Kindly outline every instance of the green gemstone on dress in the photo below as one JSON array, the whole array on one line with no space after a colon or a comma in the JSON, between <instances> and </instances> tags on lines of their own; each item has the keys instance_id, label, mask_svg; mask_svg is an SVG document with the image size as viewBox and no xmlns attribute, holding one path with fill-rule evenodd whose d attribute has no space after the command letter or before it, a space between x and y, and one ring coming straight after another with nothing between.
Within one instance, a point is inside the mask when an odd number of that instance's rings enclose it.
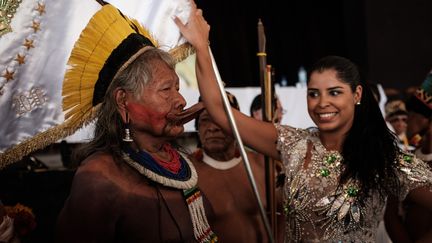
<instances>
[{"instance_id":1,"label":"green gemstone on dress","mask_svg":"<svg viewBox=\"0 0 432 243\"><path fill-rule=\"evenodd\" d=\"M412 156L408 155L404 155L403 158L404 161L408 163L411 163L412 161Z\"/></svg>"},{"instance_id":2,"label":"green gemstone on dress","mask_svg":"<svg viewBox=\"0 0 432 243\"><path fill-rule=\"evenodd\" d=\"M357 196L358 192L358 189L355 187L351 186L346 190L346 194L347 193L349 197L353 197Z\"/></svg>"},{"instance_id":3,"label":"green gemstone on dress","mask_svg":"<svg viewBox=\"0 0 432 243\"><path fill-rule=\"evenodd\" d=\"M330 171L326 168L322 168L321 170L320 168L320 175L324 177L326 177L330 175Z\"/></svg>"},{"instance_id":4,"label":"green gemstone on dress","mask_svg":"<svg viewBox=\"0 0 432 243\"><path fill-rule=\"evenodd\" d=\"M289 207L285 205L283 208L284 214L287 215L289 214Z\"/></svg>"},{"instance_id":5,"label":"green gemstone on dress","mask_svg":"<svg viewBox=\"0 0 432 243\"><path fill-rule=\"evenodd\" d=\"M337 158L335 155L331 154L332 155L328 155L325 160L325 161L327 164L331 164L335 162Z\"/></svg>"}]
</instances>

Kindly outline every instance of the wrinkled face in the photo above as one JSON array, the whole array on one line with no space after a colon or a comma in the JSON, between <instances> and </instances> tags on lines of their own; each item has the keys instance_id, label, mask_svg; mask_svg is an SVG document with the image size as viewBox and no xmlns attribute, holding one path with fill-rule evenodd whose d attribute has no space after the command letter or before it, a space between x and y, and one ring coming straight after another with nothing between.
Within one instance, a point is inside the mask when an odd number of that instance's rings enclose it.
<instances>
[{"instance_id":1,"label":"wrinkled face","mask_svg":"<svg viewBox=\"0 0 432 243\"><path fill-rule=\"evenodd\" d=\"M321 132L335 132L343 134L347 133L353 124L355 105L361 99L361 86L358 86L355 92L353 92L348 84L338 79L336 70L328 69L321 72L316 71L311 74L308 86L307 97L308 111L310 116Z\"/></svg>"},{"instance_id":2,"label":"wrinkled face","mask_svg":"<svg viewBox=\"0 0 432 243\"><path fill-rule=\"evenodd\" d=\"M128 110L130 119L130 128L136 133L144 132L152 134L153 136L174 137L179 135L183 132L184 128L182 124L177 124L171 123L166 119L167 114L172 113L176 114L182 111L186 104L185 100L179 92L179 79L175 71L171 69L163 61L155 60L153 72L153 80L146 84L138 97L129 96L126 108Z\"/></svg>"},{"instance_id":3,"label":"wrinkled face","mask_svg":"<svg viewBox=\"0 0 432 243\"><path fill-rule=\"evenodd\" d=\"M204 110L200 115L198 119L198 126L199 138L201 142L203 150L209 153L223 153L227 152L229 147L234 146L234 138L230 136L227 136L219 126L215 124L206 110Z\"/></svg>"},{"instance_id":4,"label":"wrinkled face","mask_svg":"<svg viewBox=\"0 0 432 243\"><path fill-rule=\"evenodd\" d=\"M422 137L427 130L429 126L429 119L420 114L415 112L409 111L408 114L407 125L407 129L406 133L408 139L411 139L414 135L418 134Z\"/></svg>"},{"instance_id":5,"label":"wrinkled face","mask_svg":"<svg viewBox=\"0 0 432 243\"><path fill-rule=\"evenodd\" d=\"M402 114L400 115L395 115L391 117L390 117L386 120L391 124L394 129L395 133L398 135L403 134L406 132L407 128L407 115Z\"/></svg>"}]
</instances>

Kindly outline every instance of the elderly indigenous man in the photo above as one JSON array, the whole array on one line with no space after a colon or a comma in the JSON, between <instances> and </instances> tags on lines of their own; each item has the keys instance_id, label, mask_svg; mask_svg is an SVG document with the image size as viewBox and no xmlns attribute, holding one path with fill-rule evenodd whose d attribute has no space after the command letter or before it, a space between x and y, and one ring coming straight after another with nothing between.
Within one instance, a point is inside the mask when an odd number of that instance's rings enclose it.
<instances>
[{"instance_id":1,"label":"elderly indigenous man","mask_svg":"<svg viewBox=\"0 0 432 243\"><path fill-rule=\"evenodd\" d=\"M66 75L64 86L65 100L72 108L72 116L86 115L75 119L84 119L94 113L97 118L93 140L78 151L77 156L80 163L74 178L70 194L59 216L56 233L58 242L216 242L217 238L209 226L206 215L211 215L206 199L197 186L197 174L193 165L186 156L171 145L170 141L183 132L183 125L194 114L196 106L185 111L185 101L179 92L179 79L174 69L174 59L170 54L155 47L151 39L137 22L127 18L111 5L105 5L90 21L74 48L69 61L71 68ZM194 15L198 11L194 6L190 13Z\"/></svg>"},{"instance_id":2,"label":"elderly indigenous man","mask_svg":"<svg viewBox=\"0 0 432 243\"><path fill-rule=\"evenodd\" d=\"M194 154L197 162L195 164L199 177L198 186L207 195L214 212L214 217L209 218L213 229L218 236L221 242L268 242L268 238L260 215L260 211L239 152L238 145L231 134L227 134L217 125L212 120L207 111L204 110L195 121L195 125L199 135L199 140L198 147ZM265 202L265 171L264 164L252 159L248 151L248 155L252 170L262 201ZM233 108L240 109L236 97L227 92L228 99Z\"/></svg>"}]
</instances>

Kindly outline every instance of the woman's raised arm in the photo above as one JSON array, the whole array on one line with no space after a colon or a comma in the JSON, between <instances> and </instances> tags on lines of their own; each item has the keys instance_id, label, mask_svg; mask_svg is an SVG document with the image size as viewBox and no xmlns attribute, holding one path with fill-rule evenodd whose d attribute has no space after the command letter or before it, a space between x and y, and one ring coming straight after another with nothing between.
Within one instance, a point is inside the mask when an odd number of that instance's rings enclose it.
<instances>
[{"instance_id":1,"label":"woman's raised arm","mask_svg":"<svg viewBox=\"0 0 432 243\"><path fill-rule=\"evenodd\" d=\"M179 18L175 17L174 19L180 30L183 35L196 50L196 72L200 93L206 108L214 121L227 132L232 132L228 117L224 109L222 98L218 87L216 75L213 68L211 55L208 43L210 27L202 15L202 11L196 7L195 3L191 0L192 8L191 13L189 18L187 24L183 24ZM280 156L276 148L277 136L277 132L275 127L272 123L260 121L250 117L234 109L231 109L241 137L245 144L259 152L279 160Z\"/></svg>"}]
</instances>

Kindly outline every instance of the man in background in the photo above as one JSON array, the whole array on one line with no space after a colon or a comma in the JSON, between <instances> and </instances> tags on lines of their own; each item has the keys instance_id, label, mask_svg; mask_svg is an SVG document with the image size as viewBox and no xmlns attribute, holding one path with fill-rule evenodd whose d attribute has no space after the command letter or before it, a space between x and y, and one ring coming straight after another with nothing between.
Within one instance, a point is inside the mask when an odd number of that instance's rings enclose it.
<instances>
[{"instance_id":1,"label":"man in background","mask_svg":"<svg viewBox=\"0 0 432 243\"><path fill-rule=\"evenodd\" d=\"M195 166L199 177L198 186L208 199L214 212L214 217L208 217L212 228L219 237L220 242L269 242L265 227L260 214L260 210L241 157L238 145L232 134L225 134L221 128L215 124L205 109L194 122L199 135L199 144L197 149L193 154L195 161ZM256 160L251 155L252 151L247 152L250 164L261 200L265 206L265 165ZM228 98L232 107L239 110L239 106L235 97L231 94L227 93Z\"/></svg>"}]
</instances>

